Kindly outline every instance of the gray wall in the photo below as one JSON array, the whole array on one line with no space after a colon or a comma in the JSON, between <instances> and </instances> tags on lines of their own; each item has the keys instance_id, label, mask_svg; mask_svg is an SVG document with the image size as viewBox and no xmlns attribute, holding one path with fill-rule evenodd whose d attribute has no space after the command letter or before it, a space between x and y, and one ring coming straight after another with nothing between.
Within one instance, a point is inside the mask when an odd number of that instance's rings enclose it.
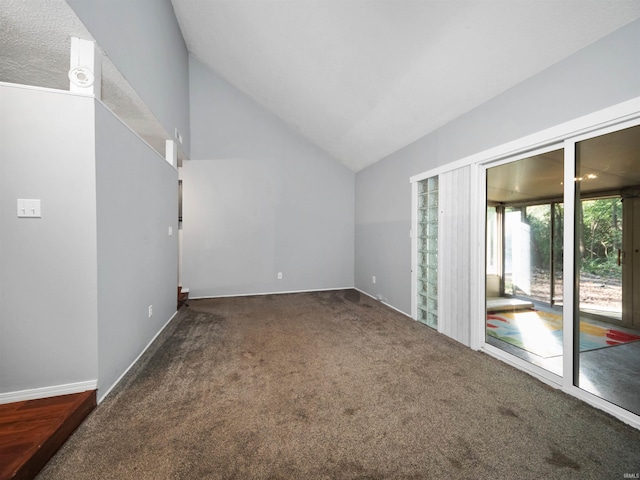
<instances>
[{"instance_id":1,"label":"gray wall","mask_svg":"<svg viewBox=\"0 0 640 480\"><path fill-rule=\"evenodd\" d=\"M188 53L177 21L170 0L66 0L70 5L101 47L140 96L169 134L173 136L176 126L182 134L184 143L182 149L188 156L190 135L189 128Z\"/></svg>"},{"instance_id":2,"label":"gray wall","mask_svg":"<svg viewBox=\"0 0 640 480\"><path fill-rule=\"evenodd\" d=\"M178 172L126 127L102 104L96 103L96 154L98 297L98 360L99 368L98 397L102 397L175 313L177 300ZM153 305L153 316L148 318L148 305ZM173 228L173 235L169 237L168 228Z\"/></svg>"},{"instance_id":3,"label":"gray wall","mask_svg":"<svg viewBox=\"0 0 640 480\"><path fill-rule=\"evenodd\" d=\"M410 177L436 167L632 98L640 96L640 60L638 50L640 43L640 21L636 21L546 70L357 174L356 181L355 285L366 292L386 298L391 305L409 314L411 306L410 290L410 240L409 236L411 212ZM376 275L377 284L371 282L371 275ZM464 296L470 293L462 291L457 293Z\"/></svg>"},{"instance_id":4,"label":"gray wall","mask_svg":"<svg viewBox=\"0 0 640 480\"><path fill-rule=\"evenodd\" d=\"M19 87L0 86L0 273L0 393L4 393L95 380L97 376L96 286L96 239L94 137L93 124L94 110L92 98ZM42 200L42 218L17 218L17 198L33 198Z\"/></svg>"},{"instance_id":5,"label":"gray wall","mask_svg":"<svg viewBox=\"0 0 640 480\"><path fill-rule=\"evenodd\" d=\"M190 62L192 149L192 160L185 162L181 175L183 179L183 225L184 243L183 286L190 288L191 297L244 294L353 287L354 223L354 174L280 121L275 117L192 58ZM277 280L277 272L283 272L283 280Z\"/></svg>"}]
</instances>

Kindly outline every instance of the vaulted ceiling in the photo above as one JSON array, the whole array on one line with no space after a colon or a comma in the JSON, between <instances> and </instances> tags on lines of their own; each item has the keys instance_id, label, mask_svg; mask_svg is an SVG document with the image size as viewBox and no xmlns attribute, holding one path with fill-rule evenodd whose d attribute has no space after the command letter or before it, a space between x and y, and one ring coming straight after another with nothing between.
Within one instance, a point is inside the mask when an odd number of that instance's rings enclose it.
<instances>
[{"instance_id":1,"label":"vaulted ceiling","mask_svg":"<svg viewBox=\"0 0 640 480\"><path fill-rule=\"evenodd\" d=\"M640 17L640 1L632 0L244 0L171 0L190 54L354 171L364 168L630 22ZM3 0L0 15L0 81L66 89L70 36L92 38L64 0ZM103 101L161 153L165 138L170 138L108 57L103 58Z\"/></svg>"},{"instance_id":2,"label":"vaulted ceiling","mask_svg":"<svg viewBox=\"0 0 640 480\"><path fill-rule=\"evenodd\" d=\"M565 0L545 1L523 0L442 1L380 0L171 0L190 53L224 78L351 169L357 171L375 162L639 17L640 2L633 0Z\"/></svg>"}]
</instances>

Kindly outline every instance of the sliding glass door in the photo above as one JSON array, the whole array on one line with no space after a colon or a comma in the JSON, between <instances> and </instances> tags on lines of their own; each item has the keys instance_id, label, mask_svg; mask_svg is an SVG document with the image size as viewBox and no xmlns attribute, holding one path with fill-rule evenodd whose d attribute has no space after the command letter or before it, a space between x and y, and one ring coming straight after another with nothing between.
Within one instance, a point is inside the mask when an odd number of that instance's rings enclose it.
<instances>
[{"instance_id":1,"label":"sliding glass door","mask_svg":"<svg viewBox=\"0 0 640 480\"><path fill-rule=\"evenodd\" d=\"M610 128L565 140L562 145L503 160L486 168L486 220L485 345L533 365L534 370L549 373L567 388L577 388L640 416L640 263L640 126L631 124L625 128Z\"/></svg>"},{"instance_id":2,"label":"sliding glass door","mask_svg":"<svg viewBox=\"0 0 640 480\"><path fill-rule=\"evenodd\" d=\"M640 326L637 300L639 283L638 269L640 240L639 235L640 212L638 206L640 195L640 125L602 135L596 136L575 143L575 197L574 248L575 263L574 292L574 385L634 413L640 414Z\"/></svg>"},{"instance_id":3,"label":"sliding glass door","mask_svg":"<svg viewBox=\"0 0 640 480\"><path fill-rule=\"evenodd\" d=\"M563 324L562 311L557 309L556 300L562 297L562 269L557 266L562 263L562 240L557 234L558 225L562 223L563 171L563 150L555 148L486 169L487 226L486 306L485 341L491 345L558 375L562 375L563 341Z\"/></svg>"}]
</instances>

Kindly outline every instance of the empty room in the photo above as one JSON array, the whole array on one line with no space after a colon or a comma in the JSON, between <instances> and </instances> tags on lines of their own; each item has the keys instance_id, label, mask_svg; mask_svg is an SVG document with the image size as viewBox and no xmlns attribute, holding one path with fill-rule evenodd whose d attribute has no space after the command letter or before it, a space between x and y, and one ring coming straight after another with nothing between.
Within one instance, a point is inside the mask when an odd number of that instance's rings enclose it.
<instances>
[{"instance_id":1,"label":"empty room","mask_svg":"<svg viewBox=\"0 0 640 480\"><path fill-rule=\"evenodd\" d=\"M636 0L468 0L3 0L0 17L0 479L197 479L640 478L640 279L640 161L640 5Z\"/></svg>"}]
</instances>

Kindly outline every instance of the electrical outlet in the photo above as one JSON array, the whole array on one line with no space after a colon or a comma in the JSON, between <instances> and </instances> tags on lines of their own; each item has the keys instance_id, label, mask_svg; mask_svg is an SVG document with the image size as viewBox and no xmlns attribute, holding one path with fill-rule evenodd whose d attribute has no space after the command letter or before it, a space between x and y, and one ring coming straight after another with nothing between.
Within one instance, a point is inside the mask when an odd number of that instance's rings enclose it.
<instances>
[{"instance_id":1,"label":"electrical outlet","mask_svg":"<svg viewBox=\"0 0 640 480\"><path fill-rule=\"evenodd\" d=\"M376 282L376 277L374 276L372 276L372 283L375 284Z\"/></svg>"},{"instance_id":2,"label":"electrical outlet","mask_svg":"<svg viewBox=\"0 0 640 480\"><path fill-rule=\"evenodd\" d=\"M151 305L149 305L148 310L148 317L151 318L153 314L153 306Z\"/></svg>"},{"instance_id":3,"label":"electrical outlet","mask_svg":"<svg viewBox=\"0 0 640 480\"><path fill-rule=\"evenodd\" d=\"M282 272L278 272L277 277L278 280L282 280L283 276Z\"/></svg>"}]
</instances>

